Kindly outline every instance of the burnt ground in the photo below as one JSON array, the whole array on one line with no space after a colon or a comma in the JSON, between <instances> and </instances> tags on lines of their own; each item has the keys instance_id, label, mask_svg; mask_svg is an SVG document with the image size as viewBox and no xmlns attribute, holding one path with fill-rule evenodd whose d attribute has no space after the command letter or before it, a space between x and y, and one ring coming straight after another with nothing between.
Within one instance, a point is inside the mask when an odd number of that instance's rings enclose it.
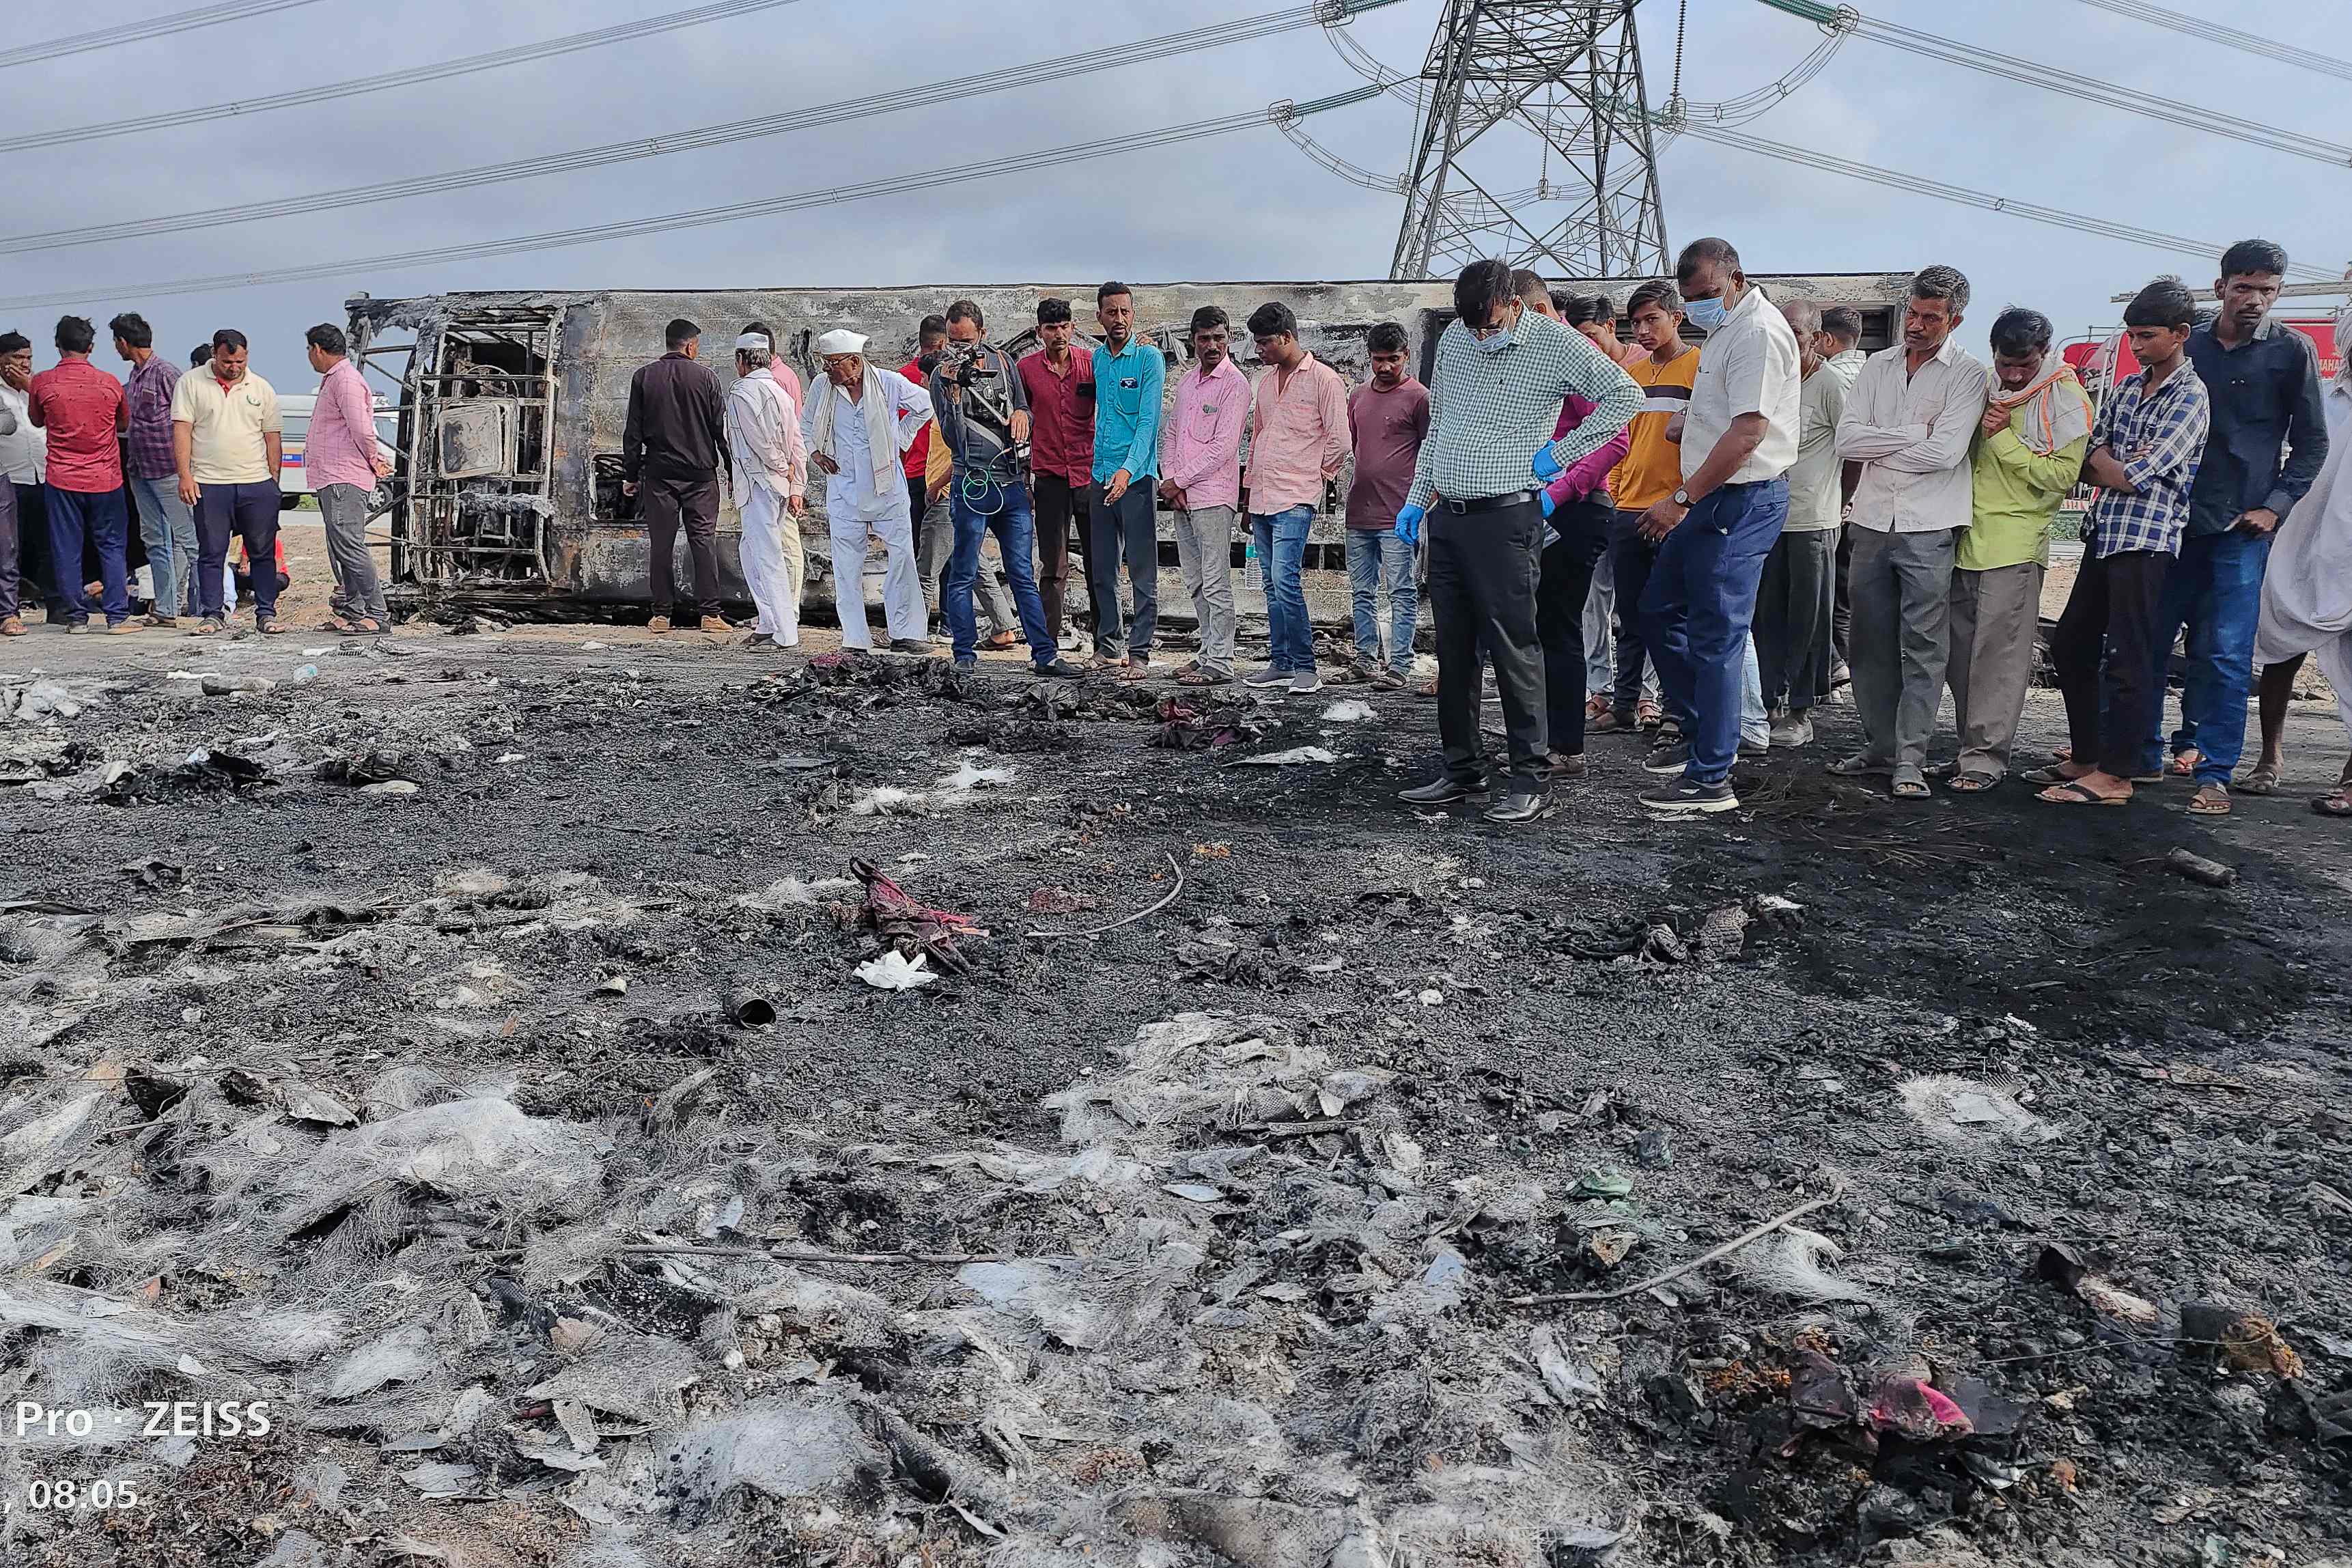
<instances>
[{"instance_id":1,"label":"burnt ground","mask_svg":"<svg viewBox=\"0 0 2352 1568\"><path fill-rule=\"evenodd\" d=\"M2178 787L2107 813L2041 806L2024 787L1902 806L1819 772L1853 727L1832 712L1815 748L1741 769L1742 813L1676 826L1640 813L1638 747L1596 737L1592 774L1528 830L1395 805L1434 743L1430 702L1353 687L1239 710L1259 737L1213 752L1151 747L1159 719L1100 683L1044 689L996 668L966 684L904 659L819 679L797 658L675 642L584 651L579 634L441 637L316 658L318 679L225 699L163 672L182 658L26 638L4 655L91 700L75 719L0 729L0 754L38 737L43 780L0 790L10 879L0 1009L13 1009L0 1293L75 1320L0 1309L11 1400L274 1399L276 1439L19 1451L9 1560L31 1563L2317 1563L2352 1536L2351 1062L2352 840L2304 805L2342 761L2331 713L2298 713L2287 792L2215 826L2184 816ZM586 1172L473 1181L419 1156L360 1170L352 1141L432 1106L489 1100L584 1142ZM961 942L971 970L907 993L870 989L852 971L875 947L826 910L857 857L994 933ZM941 1266L744 1263L724 1249L786 1247L1066 1258L1054 1290ZM1801 1202L1804 1231L1622 1300L1561 1307L1513 1297L1635 1283ZM140 1509L43 1514L24 1506L27 1476L149 1477ZM714 1422L782 1408L805 1440L791 1462L711 1459ZM224 1326L292 1309L320 1314L313 1342L255 1350ZM243 642L184 667L289 677L303 654ZM2214 1346L2210 1302L2276 1326L2254 1352ZM1200 1026L1155 1066L1137 1031L1202 1011L1238 1021ZM107 1341L88 1321L131 1321L197 1365ZM620 1352L622 1393L544 1394ZM2176 847L2235 868L2223 889L2166 870ZM1021 934L1111 922L1171 893L1167 908L1092 941ZM1334 763L1230 765L1303 743L1339 752ZM55 1141L42 1118L94 1093L89 1123ZM389 1378L351 1347L409 1334ZM963 763L1013 773L993 787L942 788ZM730 1022L722 997L765 997L773 1023ZM2054 740L2055 694L2034 695L2030 734ZM1093 1129L1089 1083L1122 1119ZM1356 698L1373 722L1321 721Z\"/></svg>"}]
</instances>

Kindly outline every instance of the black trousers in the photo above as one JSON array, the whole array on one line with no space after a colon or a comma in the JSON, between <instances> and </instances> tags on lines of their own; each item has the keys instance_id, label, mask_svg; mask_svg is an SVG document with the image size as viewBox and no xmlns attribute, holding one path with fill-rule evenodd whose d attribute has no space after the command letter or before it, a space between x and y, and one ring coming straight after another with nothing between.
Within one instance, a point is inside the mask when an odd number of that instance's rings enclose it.
<instances>
[{"instance_id":1,"label":"black trousers","mask_svg":"<svg viewBox=\"0 0 2352 1568\"><path fill-rule=\"evenodd\" d=\"M1835 592L1843 581L1835 565L1839 533L1825 531L1783 531L1766 562L1752 626L1759 658L1763 695L1768 708L1785 707L1802 713L1826 699L1830 689L1831 626Z\"/></svg>"},{"instance_id":2,"label":"black trousers","mask_svg":"<svg viewBox=\"0 0 2352 1568\"><path fill-rule=\"evenodd\" d=\"M1479 721L1481 647L1492 660L1504 710L1509 751L1509 784L1514 790L1539 791L1548 745L1545 665L1536 620L1542 517L1537 502L1530 500L1509 508L1458 514L1439 506L1427 515L1428 586L1439 659L1438 706L1444 764L1449 776L1464 784L1484 784L1486 759Z\"/></svg>"},{"instance_id":3,"label":"black trousers","mask_svg":"<svg viewBox=\"0 0 2352 1568\"><path fill-rule=\"evenodd\" d=\"M2130 778L2157 721L2162 691L2158 683L2157 623L2164 585L2174 558L2159 551L2134 551L2084 560L2049 647L2067 710L2074 758L2119 778Z\"/></svg>"},{"instance_id":4,"label":"black trousers","mask_svg":"<svg viewBox=\"0 0 2352 1568\"><path fill-rule=\"evenodd\" d=\"M695 581L695 595L685 607L695 617L719 614L719 580L716 543L719 493L716 474L691 478L664 478L648 475L642 480L641 501L650 537L652 610L656 616L669 616L677 601L675 564L676 542L681 526L686 533Z\"/></svg>"},{"instance_id":5,"label":"black trousers","mask_svg":"<svg viewBox=\"0 0 2352 1568\"><path fill-rule=\"evenodd\" d=\"M38 596L50 621L61 625L70 617L70 609L57 587L57 575L51 568L51 552L45 490L43 485L13 484L12 489L16 505L20 605Z\"/></svg>"},{"instance_id":6,"label":"black trousers","mask_svg":"<svg viewBox=\"0 0 2352 1568\"><path fill-rule=\"evenodd\" d=\"M1562 507L1548 521L1559 538L1541 551L1537 601L1538 631L1544 668L1549 748L1555 752L1574 757L1584 752L1586 683L1582 620L1595 566L1608 548L1615 512L1605 495Z\"/></svg>"},{"instance_id":7,"label":"black trousers","mask_svg":"<svg viewBox=\"0 0 2352 1568\"><path fill-rule=\"evenodd\" d=\"M1842 524L1839 530L1834 565L1834 585L1832 616L1832 642L1834 662L1850 665L1850 644L1852 616L1852 604L1849 581L1853 547L1851 529Z\"/></svg>"},{"instance_id":8,"label":"black trousers","mask_svg":"<svg viewBox=\"0 0 2352 1568\"><path fill-rule=\"evenodd\" d=\"M1048 632L1058 641L1063 630L1066 593L1071 572L1071 549L1074 522L1083 541L1089 515L1090 484L1072 482L1062 475L1035 474L1033 488L1037 566L1036 578Z\"/></svg>"}]
</instances>

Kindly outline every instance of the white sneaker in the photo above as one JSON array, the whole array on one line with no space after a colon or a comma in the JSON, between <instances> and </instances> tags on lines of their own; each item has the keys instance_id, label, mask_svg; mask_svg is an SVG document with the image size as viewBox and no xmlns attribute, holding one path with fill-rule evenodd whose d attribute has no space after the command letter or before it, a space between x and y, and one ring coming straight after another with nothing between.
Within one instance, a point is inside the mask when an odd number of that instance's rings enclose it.
<instances>
[{"instance_id":1,"label":"white sneaker","mask_svg":"<svg viewBox=\"0 0 2352 1568\"><path fill-rule=\"evenodd\" d=\"M1307 695L1319 691L1323 686L1318 672L1313 670L1295 672L1289 679L1288 692L1293 695Z\"/></svg>"},{"instance_id":2,"label":"white sneaker","mask_svg":"<svg viewBox=\"0 0 2352 1568\"><path fill-rule=\"evenodd\" d=\"M1294 679L1289 672L1278 670L1269 667L1244 678L1243 683L1249 688L1267 689L1287 685Z\"/></svg>"}]
</instances>

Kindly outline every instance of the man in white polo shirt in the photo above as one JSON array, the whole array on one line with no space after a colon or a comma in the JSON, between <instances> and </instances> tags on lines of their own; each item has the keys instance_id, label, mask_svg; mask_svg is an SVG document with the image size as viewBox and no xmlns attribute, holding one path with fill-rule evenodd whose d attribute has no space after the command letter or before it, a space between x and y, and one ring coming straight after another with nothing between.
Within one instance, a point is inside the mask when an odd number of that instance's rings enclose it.
<instances>
[{"instance_id":1,"label":"man in white polo shirt","mask_svg":"<svg viewBox=\"0 0 2352 1568\"><path fill-rule=\"evenodd\" d=\"M277 620L276 544L278 528L281 419L275 390L247 368L248 342L238 331L226 328L214 333L210 362L181 377L170 405L173 451L181 499L194 507L198 536L197 582L200 617L193 635L216 635L226 627L222 578L232 533L243 536L252 570L257 630L273 636L288 629Z\"/></svg>"},{"instance_id":2,"label":"man in white polo shirt","mask_svg":"<svg viewBox=\"0 0 2352 1568\"><path fill-rule=\"evenodd\" d=\"M1683 486L1643 513L1637 531L1659 551L1641 603L1644 645L1656 661L1670 710L1694 717L1681 741L1662 742L1643 764L1652 774L1680 777L1639 797L1645 806L1664 814L1716 813L1738 807L1729 777L1738 745L1748 636L1763 567L1788 516L1787 472L1796 460L1801 415L1800 355L1793 332L1779 310L1745 279L1736 249L1721 238L1703 238L1683 249L1676 279L1688 321L1706 331L1679 447Z\"/></svg>"}]
</instances>

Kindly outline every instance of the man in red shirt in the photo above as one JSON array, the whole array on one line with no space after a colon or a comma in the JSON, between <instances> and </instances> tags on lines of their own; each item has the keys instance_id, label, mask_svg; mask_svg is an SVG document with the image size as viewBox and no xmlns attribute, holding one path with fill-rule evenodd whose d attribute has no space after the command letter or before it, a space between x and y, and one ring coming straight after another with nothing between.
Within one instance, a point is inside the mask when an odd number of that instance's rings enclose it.
<instances>
[{"instance_id":1,"label":"man in red shirt","mask_svg":"<svg viewBox=\"0 0 2352 1568\"><path fill-rule=\"evenodd\" d=\"M918 555L921 555L924 521L930 504L927 470L932 430L928 425L906 451L902 462L916 532ZM925 360L936 361L948 339L948 323L943 314L925 315L919 326L919 355L899 368L899 374L919 386L927 384L930 367Z\"/></svg>"},{"instance_id":2,"label":"man in red shirt","mask_svg":"<svg viewBox=\"0 0 2352 1568\"><path fill-rule=\"evenodd\" d=\"M91 321L69 315L58 321L54 341L60 357L58 365L32 378L27 391L30 423L47 433L45 493L56 591L68 607L68 633L87 633L89 609L81 577L86 542L95 544L100 562L103 607L110 633L129 634L141 629L130 621L127 560L127 514L118 435L128 426L128 411L121 382L89 363L96 337Z\"/></svg>"},{"instance_id":3,"label":"man in red shirt","mask_svg":"<svg viewBox=\"0 0 2352 1568\"><path fill-rule=\"evenodd\" d=\"M1058 644L1063 633L1065 595L1070 573L1069 551L1074 520L1082 523L1088 517L1093 455L1095 393L1091 355L1074 353L1075 327L1068 300L1049 297L1040 301L1036 312L1041 350L1022 359L1017 365L1031 412L1031 469L1038 563L1037 579L1047 628Z\"/></svg>"}]
</instances>

